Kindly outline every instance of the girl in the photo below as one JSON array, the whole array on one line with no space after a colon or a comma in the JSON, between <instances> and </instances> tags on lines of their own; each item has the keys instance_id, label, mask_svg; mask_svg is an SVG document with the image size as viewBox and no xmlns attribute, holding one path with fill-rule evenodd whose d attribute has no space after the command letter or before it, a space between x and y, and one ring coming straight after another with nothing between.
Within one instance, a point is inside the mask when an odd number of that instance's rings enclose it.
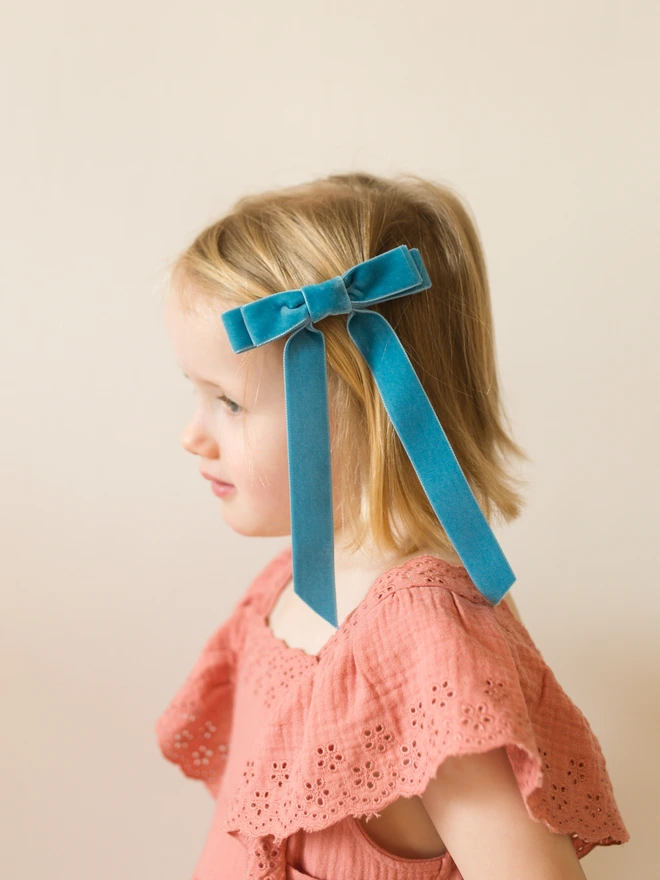
<instances>
[{"instance_id":1,"label":"girl","mask_svg":"<svg viewBox=\"0 0 660 880\"><path fill-rule=\"evenodd\" d=\"M209 638L190 674L156 724L161 752L188 776L203 781L215 800L215 814L193 880L286 880L292 878L387 880L402 878L571 880L585 876L579 861L595 847L625 843L629 838L616 804L600 745L583 714L561 688L505 594L515 579L487 522L515 520L523 506L505 459L528 458L507 432L499 394L488 283L480 241L466 208L451 188L410 175L390 179L352 172L240 199L227 215L202 232L174 263L166 308L167 328L178 362L200 398L182 438L220 502L226 524L244 536L292 536L292 541L252 581L226 622Z\"/></svg>"}]
</instances>

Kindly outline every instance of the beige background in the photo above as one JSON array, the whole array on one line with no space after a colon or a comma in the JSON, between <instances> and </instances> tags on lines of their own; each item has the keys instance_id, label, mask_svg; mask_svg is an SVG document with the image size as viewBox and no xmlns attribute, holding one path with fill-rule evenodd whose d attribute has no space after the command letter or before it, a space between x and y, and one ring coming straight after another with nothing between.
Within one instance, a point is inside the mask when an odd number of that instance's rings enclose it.
<instances>
[{"instance_id":1,"label":"beige background","mask_svg":"<svg viewBox=\"0 0 660 880\"><path fill-rule=\"evenodd\" d=\"M190 669L205 639L224 619L253 576L289 540L236 537L223 523L220 504L178 441L192 407L191 390L174 363L162 320L163 268L197 231L246 192L349 169L426 174L456 186L475 213L489 265L503 393L518 439L531 455L529 502L522 519L497 535L519 579L511 591L529 631L564 688L586 715L602 746L631 843L597 850L582 863L589 880L647 876L657 862L659 686L658 480L658 62L659 4L652 2L421 2L161 3L42 3L5 9L2 25L1 252L2 673L0 874L28 880L181 880L192 875L214 808L207 792L160 757L152 727Z\"/></svg>"}]
</instances>

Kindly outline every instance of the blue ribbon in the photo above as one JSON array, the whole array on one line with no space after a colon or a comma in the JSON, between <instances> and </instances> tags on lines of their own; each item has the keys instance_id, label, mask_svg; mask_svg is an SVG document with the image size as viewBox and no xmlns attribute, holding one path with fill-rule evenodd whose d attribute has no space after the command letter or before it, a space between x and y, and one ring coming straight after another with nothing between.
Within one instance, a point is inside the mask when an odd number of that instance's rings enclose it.
<instances>
[{"instance_id":1,"label":"blue ribbon","mask_svg":"<svg viewBox=\"0 0 660 880\"><path fill-rule=\"evenodd\" d=\"M342 275L317 284L277 293L224 312L221 317L234 353L241 353L290 333L283 352L291 518L293 583L295 593L331 625L338 627L334 570L334 534L325 338L314 325L329 315L348 314L347 331L371 369L386 409L433 508L474 584L489 602L497 604L516 579L467 482L442 427L393 328L383 316L369 309L372 304L429 289L432 285L418 249L402 245L354 266Z\"/></svg>"}]
</instances>

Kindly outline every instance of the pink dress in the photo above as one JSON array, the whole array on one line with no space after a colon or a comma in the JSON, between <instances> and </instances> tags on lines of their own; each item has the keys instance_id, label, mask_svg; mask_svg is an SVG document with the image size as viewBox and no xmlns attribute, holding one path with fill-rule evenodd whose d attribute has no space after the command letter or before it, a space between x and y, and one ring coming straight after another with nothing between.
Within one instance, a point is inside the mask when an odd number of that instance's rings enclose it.
<instances>
[{"instance_id":1,"label":"pink dress","mask_svg":"<svg viewBox=\"0 0 660 880\"><path fill-rule=\"evenodd\" d=\"M268 615L292 575L291 546L277 555L252 582L226 622L208 639L193 669L155 726L162 754L189 777L203 781L216 802L213 820L192 880L344 880L349 877L364 880L462 880L450 852L434 858L404 858L388 853L369 838L356 817L376 813L400 796L421 795L446 756L487 751L504 745L529 814L557 833L569 833L579 859L598 846L626 843L630 838L618 810L601 748L584 715L564 692L525 629L504 603L493 607L479 592L464 568L427 555L413 559L379 577L359 604L315 656L278 639L267 624Z\"/></svg>"}]
</instances>

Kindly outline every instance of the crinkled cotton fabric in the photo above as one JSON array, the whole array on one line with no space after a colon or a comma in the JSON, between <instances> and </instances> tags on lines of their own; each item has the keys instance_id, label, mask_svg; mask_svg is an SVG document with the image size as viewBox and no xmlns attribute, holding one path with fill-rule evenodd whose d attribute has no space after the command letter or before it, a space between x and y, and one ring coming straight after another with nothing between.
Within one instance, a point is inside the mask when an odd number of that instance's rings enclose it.
<instances>
[{"instance_id":1,"label":"crinkled cotton fabric","mask_svg":"<svg viewBox=\"0 0 660 880\"><path fill-rule=\"evenodd\" d=\"M526 630L503 601L494 607L481 595L464 568L431 556L417 557L381 575L316 656L289 646L269 629L268 615L292 574L290 545L272 559L252 582L226 622L208 639L189 675L155 725L162 754L189 777L203 782L216 804L207 839L191 880L344 880L347 876L371 880L463 880L449 851L434 858L403 858L388 852L370 839L357 819L377 813L400 796L421 795L445 758L505 747L528 813L555 833L570 834L578 859L597 847L624 843L630 838L617 807L601 747L585 716L564 692Z\"/></svg>"}]
</instances>

